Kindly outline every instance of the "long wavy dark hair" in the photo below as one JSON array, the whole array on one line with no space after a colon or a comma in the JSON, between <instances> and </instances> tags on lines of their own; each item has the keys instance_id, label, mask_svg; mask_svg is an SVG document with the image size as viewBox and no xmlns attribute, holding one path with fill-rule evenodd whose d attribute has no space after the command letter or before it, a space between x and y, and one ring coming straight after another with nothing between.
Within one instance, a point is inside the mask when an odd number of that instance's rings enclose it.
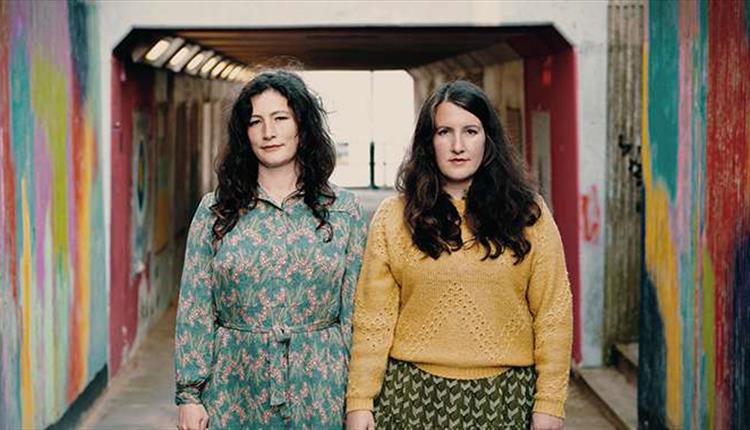
<instances>
[{"instance_id":1,"label":"long wavy dark hair","mask_svg":"<svg viewBox=\"0 0 750 430\"><path fill-rule=\"evenodd\" d=\"M478 86L466 81L458 80L441 85L422 105L416 126L410 151L399 170L397 188L405 197L406 203L404 217L411 231L413 243L426 254L436 260L444 252L450 253L463 248L460 228L461 216L450 200L450 196L443 190L444 180L436 162L433 138L436 131L434 120L437 107L442 103L451 103L473 114L481 121L486 137L483 161L474 175L466 197L466 221L476 240L486 250L483 260L488 258L497 259L508 247L513 253L516 264L520 263L531 250L531 244L524 234L525 227L533 225L541 215L541 209L535 200L536 192L522 162L507 139L499 119L485 93Z\"/></svg>"},{"instance_id":2,"label":"long wavy dark hair","mask_svg":"<svg viewBox=\"0 0 750 430\"><path fill-rule=\"evenodd\" d=\"M241 214L256 207L258 194L258 177L259 161L252 150L248 135L248 126L253 110L251 98L268 90L274 90L283 95L292 111L297 125L299 142L296 158L300 171L297 186L302 192L304 201L319 222L317 229L325 228L329 231L326 240L330 242L332 231L328 218L328 209L336 197L328 181L334 169L336 157L334 144L327 127L325 112L319 101L308 89L301 78L294 73L283 70L272 70L261 73L244 86L233 106L228 124L228 141L217 164L218 185L215 191L215 203L210 207L216 218L212 229L214 245L233 229Z\"/></svg>"}]
</instances>

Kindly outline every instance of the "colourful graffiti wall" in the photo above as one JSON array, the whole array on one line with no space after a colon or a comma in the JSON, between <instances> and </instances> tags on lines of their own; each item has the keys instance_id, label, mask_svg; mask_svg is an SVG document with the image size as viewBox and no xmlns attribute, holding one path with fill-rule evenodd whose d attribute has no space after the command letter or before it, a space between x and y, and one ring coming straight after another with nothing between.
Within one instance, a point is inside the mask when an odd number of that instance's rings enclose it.
<instances>
[{"instance_id":1,"label":"colourful graffiti wall","mask_svg":"<svg viewBox=\"0 0 750 430\"><path fill-rule=\"evenodd\" d=\"M651 0L647 9L644 61L643 110L643 154L646 200L645 229L645 256L646 276L642 288L640 356L639 421L648 428L670 425L679 428L750 428L750 0L733 1L681 2Z\"/></svg>"},{"instance_id":2,"label":"colourful graffiti wall","mask_svg":"<svg viewBox=\"0 0 750 430\"><path fill-rule=\"evenodd\" d=\"M0 188L0 428L41 428L56 421L107 362L107 298L100 144L97 140L99 101L95 9L86 2L0 2Z\"/></svg>"}]
</instances>

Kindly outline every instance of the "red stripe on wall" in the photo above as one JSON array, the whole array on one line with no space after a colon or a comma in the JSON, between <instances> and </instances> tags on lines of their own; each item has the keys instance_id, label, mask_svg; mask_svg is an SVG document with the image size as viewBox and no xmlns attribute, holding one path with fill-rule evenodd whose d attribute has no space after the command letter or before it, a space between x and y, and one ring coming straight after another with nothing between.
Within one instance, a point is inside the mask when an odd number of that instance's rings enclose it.
<instances>
[{"instance_id":1,"label":"red stripe on wall","mask_svg":"<svg viewBox=\"0 0 750 430\"><path fill-rule=\"evenodd\" d=\"M5 24L9 22L9 10L10 4L6 2L0 2L0 52L0 64L4 69L0 76L0 149L2 153L0 169L0 181L2 181L2 204L0 210L4 211L4 217L7 231L0 231L0 238L4 243L3 248L6 252L8 274L13 301L12 308L17 310L18 296L17 264L16 226L16 197L15 193L16 187L15 179L16 175L12 160L10 136L10 105L8 91L10 87L8 49L10 45L10 26Z\"/></svg>"},{"instance_id":2,"label":"red stripe on wall","mask_svg":"<svg viewBox=\"0 0 750 430\"><path fill-rule=\"evenodd\" d=\"M552 179L552 202L554 209L554 216L559 228L564 247L573 296L574 330L573 359L577 362L582 361L581 336L581 303L579 253L578 185L577 128L576 68L575 53L571 47L558 53L542 57L524 59L525 101L525 109L527 162L531 163L533 134L531 122L532 111L547 111L550 116L550 136Z\"/></svg>"},{"instance_id":3,"label":"red stripe on wall","mask_svg":"<svg viewBox=\"0 0 750 430\"><path fill-rule=\"evenodd\" d=\"M84 378L87 370L83 368L86 359L84 350L84 346L90 339L84 339L80 336L83 315L81 310L82 302L82 275L80 271L80 247L75 245L77 238L71 238L73 243L71 255L73 269L73 290L71 308L71 319L69 327L70 355L68 370L68 382L66 392L66 400L68 404L72 403L83 389ZM69 114L72 118L68 121L71 125L72 166L73 184L83 184L83 170L89 166L82 166L82 151L85 145L84 119L81 110L81 89L75 73L71 74L71 105ZM73 203L68 206L69 216L73 219L76 233L91 227L79 225L80 217L76 212L81 206L83 187L75 185L72 190L73 198Z\"/></svg>"},{"instance_id":4,"label":"red stripe on wall","mask_svg":"<svg viewBox=\"0 0 750 430\"><path fill-rule=\"evenodd\" d=\"M127 327L125 299L128 287L130 246L129 239L129 203L130 163L129 150L130 144L123 134L125 130L122 123L123 111L127 111L123 106L122 85L119 78L124 72L123 66L116 58L112 58L111 95L112 106L111 176L111 223L110 227L111 243L110 256L111 264L110 311L110 339L109 366L110 378L116 374L122 362L122 355L126 345L133 340L133 335L122 329Z\"/></svg>"},{"instance_id":5,"label":"red stripe on wall","mask_svg":"<svg viewBox=\"0 0 750 430\"><path fill-rule=\"evenodd\" d=\"M138 289L140 275L131 277L131 266L132 255L131 240L132 228L131 224L133 181L132 169L133 157L133 112L140 109L147 109L155 114L154 101L154 72L151 68L135 65L124 65L113 56L112 61L112 144L111 256L110 325L110 377L115 375L132 347L137 335L139 302Z\"/></svg>"},{"instance_id":6,"label":"red stripe on wall","mask_svg":"<svg viewBox=\"0 0 750 430\"><path fill-rule=\"evenodd\" d=\"M716 367L715 372L716 392L715 428L731 428L732 385L738 382L731 379L732 357L730 351L732 339L733 303L734 268L728 262L734 261L734 251L738 246L740 233L748 230L743 191L747 189L747 168L748 141L747 118L750 114L750 87L747 80L747 72L750 68L750 49L745 22L748 18L743 11L745 2L735 1L712 0L708 5L708 84L706 110L707 117L705 231L710 255L713 263L716 290L715 311Z\"/></svg>"}]
</instances>

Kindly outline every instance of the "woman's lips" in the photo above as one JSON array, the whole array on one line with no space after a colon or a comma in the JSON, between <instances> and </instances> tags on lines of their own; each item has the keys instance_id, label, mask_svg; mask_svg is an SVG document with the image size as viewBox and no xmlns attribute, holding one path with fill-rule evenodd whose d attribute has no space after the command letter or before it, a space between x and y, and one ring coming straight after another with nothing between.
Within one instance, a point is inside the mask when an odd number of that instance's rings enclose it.
<instances>
[{"instance_id":1,"label":"woman's lips","mask_svg":"<svg viewBox=\"0 0 750 430\"><path fill-rule=\"evenodd\" d=\"M282 144L277 144L273 145L269 145L261 146L261 150L262 149L266 151L272 151L282 147L284 145Z\"/></svg>"}]
</instances>

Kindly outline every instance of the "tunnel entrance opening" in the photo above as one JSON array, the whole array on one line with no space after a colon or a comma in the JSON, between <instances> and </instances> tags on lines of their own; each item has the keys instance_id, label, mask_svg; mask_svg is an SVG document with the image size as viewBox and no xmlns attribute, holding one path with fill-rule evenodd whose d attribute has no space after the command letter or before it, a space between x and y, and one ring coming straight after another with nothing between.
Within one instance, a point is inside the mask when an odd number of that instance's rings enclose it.
<instances>
[{"instance_id":1,"label":"tunnel entrance opening","mask_svg":"<svg viewBox=\"0 0 750 430\"><path fill-rule=\"evenodd\" d=\"M219 29L135 29L112 51L112 144L110 372L113 376L140 340L141 335L174 297L179 279L187 227L200 195L213 187L212 164L224 139L224 116L241 83L223 72L193 75L168 68L168 60L160 65L144 62L144 47L165 37L181 39L187 45L200 47L194 54L205 51L232 61L238 68L295 64L307 70L334 70L365 71L404 70L413 78L413 105L415 110L440 83L457 78L470 80L485 89L502 120L513 145L523 155L557 221L563 239L574 296L579 296L578 139L576 60L573 48L552 25L532 26L472 27L368 27ZM579 297L574 298L575 332L574 359L581 361Z\"/></svg>"}]
</instances>

